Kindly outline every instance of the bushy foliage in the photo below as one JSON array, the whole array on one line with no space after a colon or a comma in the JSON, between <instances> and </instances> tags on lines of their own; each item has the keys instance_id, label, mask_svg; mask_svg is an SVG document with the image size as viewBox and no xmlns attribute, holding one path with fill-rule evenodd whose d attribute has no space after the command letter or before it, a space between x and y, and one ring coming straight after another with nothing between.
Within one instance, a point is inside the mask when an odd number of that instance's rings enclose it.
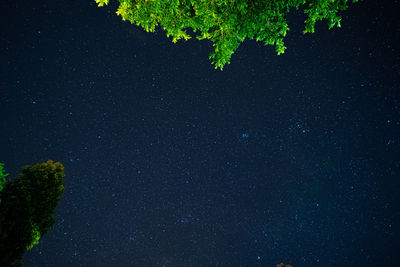
<instances>
[{"instance_id":1,"label":"bushy foliage","mask_svg":"<svg viewBox=\"0 0 400 267\"><path fill-rule=\"evenodd\" d=\"M214 51L209 55L215 67L222 69L225 64L229 64L231 56L242 42L247 38L262 41L266 45L275 45L276 54L282 54L285 50L284 39L289 29L286 17L291 8L297 8L302 7L306 16L304 33L314 33L315 22L326 19L330 28L336 26L340 27L340 12L347 9L347 0L264 0L172 0L119 0L119 7L116 13L125 20L142 27L149 32L153 32L156 26L161 26L172 39L174 43L181 39L187 40L192 37L185 30L191 28L198 40L207 39L213 43ZM107 5L110 0L95 0L99 6ZM355 3L359 0L351 0Z\"/></svg>"},{"instance_id":2,"label":"bushy foliage","mask_svg":"<svg viewBox=\"0 0 400 267\"><path fill-rule=\"evenodd\" d=\"M63 192L63 186L64 168L61 163L55 163L49 159L49 161L31 166L24 167L17 178L6 182L3 189L0 193L1 202L0 207L0 266L10 266L21 259L23 254L27 249L31 249L47 231L51 228L54 223L54 212Z\"/></svg>"},{"instance_id":3,"label":"bushy foliage","mask_svg":"<svg viewBox=\"0 0 400 267\"><path fill-rule=\"evenodd\" d=\"M2 190L6 182L6 178L8 175L9 174L5 173L4 168L4 164L2 163L0 163L0 191ZM1 203L1 198L0 201Z\"/></svg>"}]
</instances>

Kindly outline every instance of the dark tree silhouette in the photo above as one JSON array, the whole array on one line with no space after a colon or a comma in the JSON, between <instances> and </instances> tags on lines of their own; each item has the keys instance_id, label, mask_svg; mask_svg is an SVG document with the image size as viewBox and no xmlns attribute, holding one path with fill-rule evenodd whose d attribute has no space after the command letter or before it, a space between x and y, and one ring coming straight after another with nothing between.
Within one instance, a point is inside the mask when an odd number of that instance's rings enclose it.
<instances>
[{"instance_id":1,"label":"dark tree silhouette","mask_svg":"<svg viewBox=\"0 0 400 267\"><path fill-rule=\"evenodd\" d=\"M6 181L3 185L0 195L0 266L11 266L19 265L24 252L38 243L39 238L45 234L54 225L54 212L63 192L63 186L64 168L61 163L55 163L49 159L49 161L31 166L24 167L16 179Z\"/></svg>"}]
</instances>

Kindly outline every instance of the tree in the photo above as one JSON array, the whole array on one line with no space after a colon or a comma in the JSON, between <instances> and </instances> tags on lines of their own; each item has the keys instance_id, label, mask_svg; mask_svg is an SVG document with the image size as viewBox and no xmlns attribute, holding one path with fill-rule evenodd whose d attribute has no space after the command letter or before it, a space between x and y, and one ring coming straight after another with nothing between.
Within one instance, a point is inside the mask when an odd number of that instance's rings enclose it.
<instances>
[{"instance_id":1,"label":"tree","mask_svg":"<svg viewBox=\"0 0 400 267\"><path fill-rule=\"evenodd\" d=\"M0 193L0 208L0 266L11 266L17 264L21 259L25 251L31 249L38 241L54 224L54 212L63 192L63 186L64 168L61 163L55 163L49 159L49 161L31 166L24 167L16 179L6 181L3 189Z\"/></svg>"},{"instance_id":2,"label":"tree","mask_svg":"<svg viewBox=\"0 0 400 267\"><path fill-rule=\"evenodd\" d=\"M4 172L4 164L2 163L0 163L0 190L1 192L6 182L6 177L9 175ZM0 201L1 203L1 198Z\"/></svg>"},{"instance_id":3,"label":"tree","mask_svg":"<svg viewBox=\"0 0 400 267\"><path fill-rule=\"evenodd\" d=\"M291 8L303 7L306 17L304 33L314 33L315 22L326 19L330 30L334 26L340 27L340 12L346 10L348 0L162 0L119 0L119 7L116 13L125 20L142 27L148 32L153 32L156 26L161 26L166 32L168 37L171 36L174 43L181 39L189 40L191 37L186 30L191 28L198 40L207 39L213 43L214 50L209 57L214 65L222 70L225 64L229 64L231 56L242 42L247 38L263 41L265 45L275 45L275 49L278 55L284 53L286 48L283 41L289 28L287 23L286 16ZM99 6L107 5L110 0L95 0ZM350 0L354 3L359 0Z\"/></svg>"}]
</instances>

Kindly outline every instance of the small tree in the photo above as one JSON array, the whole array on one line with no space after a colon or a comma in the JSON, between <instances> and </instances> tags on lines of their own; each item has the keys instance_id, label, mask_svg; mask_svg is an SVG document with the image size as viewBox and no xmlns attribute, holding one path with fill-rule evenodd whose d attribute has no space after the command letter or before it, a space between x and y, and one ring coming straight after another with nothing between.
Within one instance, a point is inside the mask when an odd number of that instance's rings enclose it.
<instances>
[{"instance_id":1,"label":"small tree","mask_svg":"<svg viewBox=\"0 0 400 267\"><path fill-rule=\"evenodd\" d=\"M22 256L27 249L31 249L46 232L51 228L54 223L54 212L63 192L63 186L64 168L61 163L55 163L49 159L49 161L31 166L24 167L17 179L6 181L3 189L0 193L0 208L0 266L10 266L21 260Z\"/></svg>"},{"instance_id":2,"label":"small tree","mask_svg":"<svg viewBox=\"0 0 400 267\"><path fill-rule=\"evenodd\" d=\"M348 0L161 0L119 0L119 7L116 13L125 20L142 27L149 32L153 32L156 26L160 26L173 38L173 42L183 39L187 40L192 37L185 30L191 28L198 40L207 39L213 43L214 50L209 57L214 65L222 70L224 65L230 63L231 56L242 42L247 38L262 42L266 45L274 45L278 55L285 52L284 38L289 29L286 18L291 8L297 8L304 6L304 12L307 16L304 33L313 33L315 24L319 20L327 19L329 29L336 25L340 27L340 12L346 10ZM110 0L95 0L99 6L107 5ZM355 3L359 0L351 0Z\"/></svg>"}]
</instances>

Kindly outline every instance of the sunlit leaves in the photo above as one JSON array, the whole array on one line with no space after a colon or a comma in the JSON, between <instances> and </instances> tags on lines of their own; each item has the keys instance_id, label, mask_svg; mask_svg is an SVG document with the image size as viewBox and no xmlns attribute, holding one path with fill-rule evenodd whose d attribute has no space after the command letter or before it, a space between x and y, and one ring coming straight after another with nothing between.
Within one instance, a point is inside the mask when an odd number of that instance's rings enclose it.
<instances>
[{"instance_id":1,"label":"sunlit leaves","mask_svg":"<svg viewBox=\"0 0 400 267\"><path fill-rule=\"evenodd\" d=\"M304 12L307 16L304 33L313 33L316 22L326 19L329 29L335 26L340 27L340 12L346 10L348 0L285 0L263 1L236 0L119 0L120 4L116 13L125 20L142 27L149 32L153 32L157 26L161 26L174 43L182 39L187 40L192 37L185 30L192 29L196 38L200 40L207 39L213 43L214 50L209 57L216 68L222 69L225 65L230 63L231 56L246 38L261 41L266 45L275 45L276 54L281 54L285 52L284 38L289 30L286 17L291 8L304 8ZM108 4L108 0L95 0L100 6ZM351 0L355 3L359 0Z\"/></svg>"},{"instance_id":2,"label":"sunlit leaves","mask_svg":"<svg viewBox=\"0 0 400 267\"><path fill-rule=\"evenodd\" d=\"M31 243L27 245L26 249L29 250L33 248L33 246L38 244L39 242L39 240L41 236L39 229L40 228L36 225L33 225L32 228L32 239Z\"/></svg>"},{"instance_id":3,"label":"sunlit leaves","mask_svg":"<svg viewBox=\"0 0 400 267\"><path fill-rule=\"evenodd\" d=\"M109 1L110 0L95 0L95 1L98 5L100 7L106 5L108 5Z\"/></svg>"}]
</instances>

